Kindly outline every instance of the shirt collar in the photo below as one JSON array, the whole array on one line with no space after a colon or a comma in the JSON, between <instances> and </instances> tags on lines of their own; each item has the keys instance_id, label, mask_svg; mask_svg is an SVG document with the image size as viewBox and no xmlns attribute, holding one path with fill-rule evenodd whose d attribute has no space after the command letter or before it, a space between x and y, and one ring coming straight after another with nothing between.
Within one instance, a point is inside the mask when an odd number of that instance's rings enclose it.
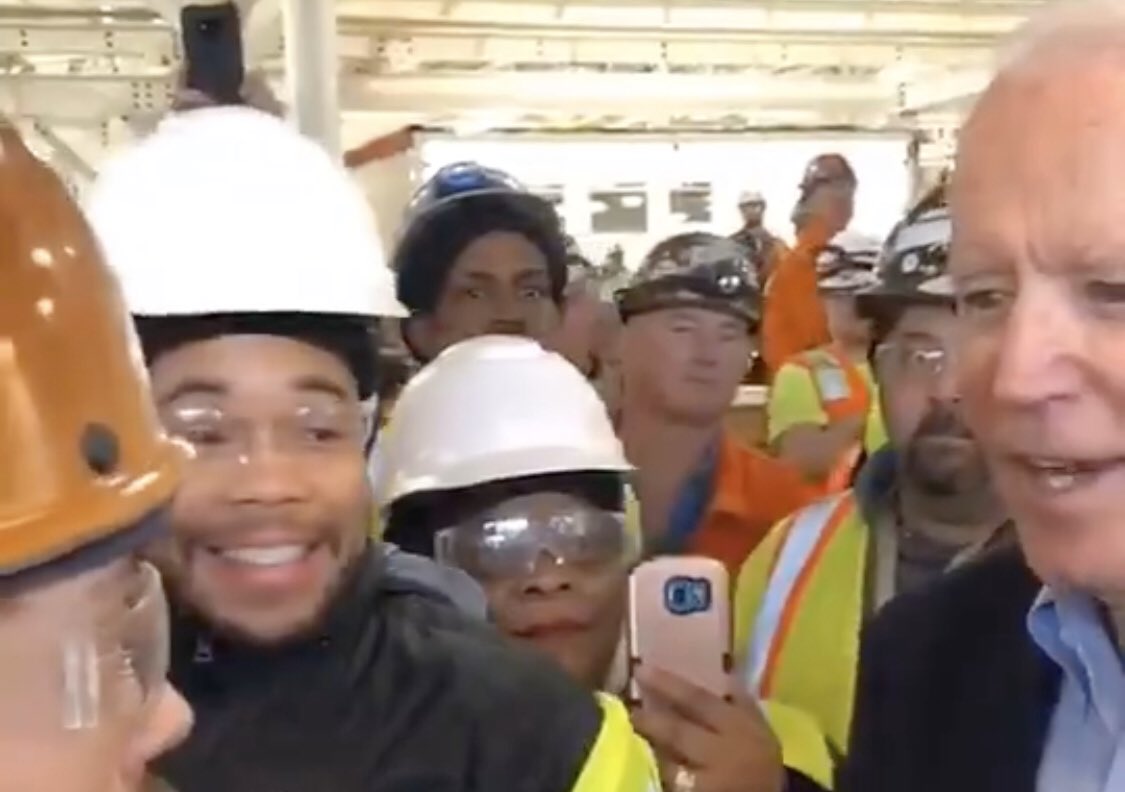
<instances>
[{"instance_id":1,"label":"shirt collar","mask_svg":"<svg viewBox=\"0 0 1125 792\"><path fill-rule=\"evenodd\" d=\"M1045 586L1027 615L1027 629L1033 640L1053 662L1061 668L1068 681L1079 688L1087 705L1093 708L1109 730L1116 735L1125 731L1125 671L1120 654L1110 637L1103 618L1095 601L1088 596L1075 592L1057 591Z\"/></svg>"}]
</instances>

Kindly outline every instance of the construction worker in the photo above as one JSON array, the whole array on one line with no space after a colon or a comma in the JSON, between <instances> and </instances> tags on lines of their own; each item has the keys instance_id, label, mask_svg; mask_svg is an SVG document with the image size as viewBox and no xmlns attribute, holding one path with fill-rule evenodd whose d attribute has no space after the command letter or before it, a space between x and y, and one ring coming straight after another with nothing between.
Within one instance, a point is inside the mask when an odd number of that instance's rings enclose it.
<instances>
[{"instance_id":1,"label":"construction worker","mask_svg":"<svg viewBox=\"0 0 1125 792\"><path fill-rule=\"evenodd\" d=\"M362 405L374 386L374 322L400 310L380 255L373 218L360 190L323 149L276 118L243 108L200 109L165 121L156 133L105 167L90 197L90 213L107 253L119 271L140 333L161 415L168 429L192 444L197 454L170 509L175 541L155 553L165 572L174 612L172 678L197 709L193 736L160 764L179 791L260 790L363 792L375 788L464 790L522 788L535 792L617 790L619 731L585 691L538 658L515 651L483 624L483 606L473 619L454 608L453 578L480 596L479 587L462 573L415 557L403 575L403 555L367 539L373 508L363 452L370 419Z\"/></svg>"},{"instance_id":2,"label":"construction worker","mask_svg":"<svg viewBox=\"0 0 1125 792\"><path fill-rule=\"evenodd\" d=\"M870 364L871 322L858 315L855 294L871 286L875 279L874 268L881 244L873 239L844 230L818 256L819 287L833 341L826 346L800 353L782 366L771 383L767 411L767 434L773 451L801 471L809 481L822 484L829 493L850 487L852 473L865 453L874 453L887 439L878 407L877 388Z\"/></svg>"},{"instance_id":3,"label":"construction worker","mask_svg":"<svg viewBox=\"0 0 1125 792\"><path fill-rule=\"evenodd\" d=\"M750 259L755 262L759 283L766 283L776 263L787 250L785 243L770 232L764 225L764 217L767 207L766 199L760 191L748 190L740 193L738 207L744 225L730 237L750 251Z\"/></svg>"},{"instance_id":4,"label":"construction worker","mask_svg":"<svg viewBox=\"0 0 1125 792\"><path fill-rule=\"evenodd\" d=\"M620 347L622 382L619 429L628 457L638 467L637 490L641 502L646 548L649 553L692 553L722 560L734 574L773 523L807 501L810 495L797 472L785 464L743 446L723 428L725 417L750 360L759 317L757 284L743 247L726 238L699 232L673 236L654 247L644 259L630 286L617 294L617 303L624 325Z\"/></svg>"},{"instance_id":5,"label":"construction worker","mask_svg":"<svg viewBox=\"0 0 1125 792\"><path fill-rule=\"evenodd\" d=\"M552 656L574 677L593 690L604 690L623 628L626 575L641 551L636 523L626 528L626 508L637 508L626 492L631 469L596 392L565 359L527 339L484 335L449 347L403 390L391 431L384 437L383 462L374 489L389 531L431 546L438 561L464 569L482 584L489 599L491 618L503 632ZM546 552L556 563L540 558Z\"/></svg>"},{"instance_id":6,"label":"construction worker","mask_svg":"<svg viewBox=\"0 0 1125 792\"><path fill-rule=\"evenodd\" d=\"M562 358L527 340L508 337L479 337L450 347L405 389L385 449L385 461L375 490L391 529L433 542L439 560L470 572L485 588L493 621L503 633L552 659L597 696L607 712L621 713L621 702L598 691L623 692L628 674L622 637L627 595L627 575L641 551L633 498L627 497L632 468L593 389ZM633 720L656 748L667 790L691 788L697 792L772 792L786 778L789 792L813 789L807 776L827 776L827 760L811 768L800 765L782 774L781 755L769 725L784 733L788 721L767 708L768 723L748 696L725 701L683 679L658 674L643 681L645 701L665 701L669 707L642 707ZM652 774L639 759L648 749L638 744L633 771L639 789Z\"/></svg>"},{"instance_id":7,"label":"construction worker","mask_svg":"<svg viewBox=\"0 0 1125 792\"><path fill-rule=\"evenodd\" d=\"M993 490L981 454L961 419L958 393L949 358L956 329L951 283L946 273L950 226L944 202L930 197L893 231L880 262L877 283L859 295L860 314L874 323L873 349L890 443L867 460L853 488L805 508L778 525L747 561L739 575L735 600L735 649L751 690L762 699L782 702L809 715L818 724L833 753L842 756L848 745L860 631L863 623L895 595L921 587L999 535L1007 516Z\"/></svg>"},{"instance_id":8,"label":"construction worker","mask_svg":"<svg viewBox=\"0 0 1125 792\"><path fill-rule=\"evenodd\" d=\"M527 190L508 174L467 161L442 168L419 191L412 202L391 263L397 274L397 296L410 312L403 325L403 336L414 355L425 362L456 341L482 334L524 335L542 341L555 331L560 322L567 275L567 249L557 213L549 202Z\"/></svg>"},{"instance_id":9,"label":"construction worker","mask_svg":"<svg viewBox=\"0 0 1125 792\"><path fill-rule=\"evenodd\" d=\"M852 218L857 180L851 165L841 154L823 154L811 160L800 185L800 195L793 217L796 233L796 245L779 260L765 288L762 323L762 355L771 378L793 355L830 343L831 339L825 311L817 290L817 257L833 237L848 226Z\"/></svg>"},{"instance_id":10,"label":"construction worker","mask_svg":"<svg viewBox=\"0 0 1125 792\"><path fill-rule=\"evenodd\" d=\"M59 179L29 153L15 131L0 119L0 403L0 608L0 792L139 792L154 782L146 776L146 763L183 737L190 725L190 710L167 682L168 613L158 573L137 559L137 550L165 532L164 509L176 486L184 455L160 430L123 302L85 222Z\"/></svg>"}]
</instances>

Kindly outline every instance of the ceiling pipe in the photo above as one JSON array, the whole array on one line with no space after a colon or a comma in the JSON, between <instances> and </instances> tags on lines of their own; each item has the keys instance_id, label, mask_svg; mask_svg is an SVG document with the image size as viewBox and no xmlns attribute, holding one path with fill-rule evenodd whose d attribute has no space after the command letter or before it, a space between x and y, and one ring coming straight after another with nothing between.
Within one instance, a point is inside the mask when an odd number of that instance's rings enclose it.
<instances>
[{"instance_id":1,"label":"ceiling pipe","mask_svg":"<svg viewBox=\"0 0 1125 792\"><path fill-rule=\"evenodd\" d=\"M587 40L592 39L621 39L667 41L751 42L776 45L789 43L812 44L838 44L844 41L851 45L880 44L897 46L930 45L940 46L961 45L993 47L1002 32L930 31L879 29L804 29L763 26L742 28L611 25L597 25L416 19L373 17L341 17L340 30L344 34L391 38L427 37L442 38L474 37Z\"/></svg>"}]
</instances>

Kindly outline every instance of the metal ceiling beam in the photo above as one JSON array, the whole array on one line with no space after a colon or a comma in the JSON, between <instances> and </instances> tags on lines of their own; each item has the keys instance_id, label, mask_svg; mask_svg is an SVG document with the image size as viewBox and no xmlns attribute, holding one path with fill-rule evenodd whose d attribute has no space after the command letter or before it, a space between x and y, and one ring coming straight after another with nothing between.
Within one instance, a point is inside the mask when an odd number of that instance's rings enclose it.
<instances>
[{"instance_id":1,"label":"metal ceiling beam","mask_svg":"<svg viewBox=\"0 0 1125 792\"><path fill-rule=\"evenodd\" d=\"M966 108L988 84L992 77L992 71L985 69L965 69L935 79L904 86L900 113L907 114L949 112Z\"/></svg>"},{"instance_id":2,"label":"metal ceiling beam","mask_svg":"<svg viewBox=\"0 0 1125 792\"><path fill-rule=\"evenodd\" d=\"M993 33L930 31L911 29L861 29L777 28L766 25L755 27L700 27L573 24L555 24L424 19L407 19L399 17L341 18L340 29L346 33L376 37L414 36L457 38L474 37L550 39L626 39L666 41L732 42L779 44L790 43L837 45L844 44L890 44L898 46L939 45L989 48L995 46L997 36Z\"/></svg>"},{"instance_id":3,"label":"metal ceiling beam","mask_svg":"<svg viewBox=\"0 0 1125 792\"><path fill-rule=\"evenodd\" d=\"M853 69L875 71L897 65L908 69L914 67L953 67L991 63L991 48L970 49L932 46L913 48L890 43L879 45L852 45L842 41L834 45L721 42L636 40L631 38L553 40L476 37L460 38L423 35L374 41L368 44L369 62L375 72L412 72L432 63L449 68L477 69L490 66L502 68L515 64L525 69L593 66L600 65L639 68L704 71L732 71L750 69L778 71L799 71L803 69L828 69L843 72ZM352 62L362 63L362 39L347 37L353 43Z\"/></svg>"},{"instance_id":4,"label":"metal ceiling beam","mask_svg":"<svg viewBox=\"0 0 1125 792\"><path fill-rule=\"evenodd\" d=\"M365 80L350 80L343 87L343 105L347 108L376 108L387 111L428 113L437 109L445 113L516 109L522 112L551 111L579 108L585 113L614 112L624 114L673 108L678 112L745 114L752 117L756 109L823 108L828 115L831 108L846 107L869 113L872 108L893 109L895 91L870 81L837 83L828 90L820 80L754 79L746 76L661 74L657 75L491 74L474 75L387 75Z\"/></svg>"},{"instance_id":5,"label":"metal ceiling beam","mask_svg":"<svg viewBox=\"0 0 1125 792\"><path fill-rule=\"evenodd\" d=\"M163 112L170 106L172 87L171 74L161 78L138 75L120 76L109 75L85 76L79 79L60 75L21 74L14 76L0 76L0 112L16 117L39 119L45 123L84 126L101 123L105 119Z\"/></svg>"},{"instance_id":6,"label":"metal ceiling beam","mask_svg":"<svg viewBox=\"0 0 1125 792\"><path fill-rule=\"evenodd\" d=\"M163 18L159 12L150 7L148 3L140 3L133 5L116 4L112 6L104 3L101 7L77 6L72 7L25 4L15 5L9 4L0 6L0 20L9 20L66 23L96 23L105 25L163 23Z\"/></svg>"},{"instance_id":7,"label":"metal ceiling beam","mask_svg":"<svg viewBox=\"0 0 1125 792\"><path fill-rule=\"evenodd\" d=\"M702 6L726 10L771 12L782 10L803 13L837 14L845 13L917 15L955 15L969 17L1011 15L1024 15L1044 6L1049 0L782 0L664 0L657 2L649 0L561 0L492 0L486 2L495 7L518 5L538 5L552 8L557 13L561 3L564 12L572 8L600 8L609 5L628 8L657 8L671 12L696 9ZM368 0L337 0L341 15L361 15L374 5ZM419 8L430 8L447 4L447 0L397 0ZM461 10L471 2L456 3L457 10ZM385 11L379 3L379 15L385 15Z\"/></svg>"},{"instance_id":8,"label":"metal ceiling beam","mask_svg":"<svg viewBox=\"0 0 1125 792\"><path fill-rule=\"evenodd\" d=\"M31 22L10 18L0 18L0 55L89 57L127 57L158 63L166 63L177 57L176 35L173 29L163 23L143 24L134 23L105 25L72 20L61 23Z\"/></svg>"},{"instance_id":9,"label":"metal ceiling beam","mask_svg":"<svg viewBox=\"0 0 1125 792\"><path fill-rule=\"evenodd\" d=\"M903 61L930 64L958 65L987 62L991 52L991 38L949 39L913 45L908 38L880 35L875 38L842 33L804 37L800 34L733 37L719 32L712 38L675 37L662 39L618 31L612 35L572 35L568 38L541 37L535 31L495 33L491 28L451 29L422 24L407 29L398 21L385 20L381 27L347 24L336 45L343 61L374 71L410 71L427 62L457 62L485 65L512 63L555 65L592 63L719 67L724 68L766 67L792 68L829 66L879 68ZM135 70L143 62L158 70L178 60L178 46L173 29L165 26L111 26L104 29L73 24L29 25L0 20L0 55L19 55L52 62L37 65L36 69L79 74L86 65L82 59L112 58L131 62L117 66L123 71ZM259 48L255 62L277 60L281 53L276 46Z\"/></svg>"},{"instance_id":10,"label":"metal ceiling beam","mask_svg":"<svg viewBox=\"0 0 1125 792\"><path fill-rule=\"evenodd\" d=\"M971 18L1009 16L1024 16L1044 6L1048 0L750 0L483 0L463 0L454 4L444 0L391 0L398 6L422 9L431 17L450 16L471 11L472 6L487 6L497 11L516 7L550 9L551 16L565 16L569 13L599 12L608 8L635 11L652 11L674 16L678 12L692 12L704 8L739 13L791 12L803 15L838 15L850 13L889 16L930 16ZM341 16L362 16L377 7L378 16L387 16L386 2L372 3L368 0L337 0L336 4Z\"/></svg>"}]
</instances>

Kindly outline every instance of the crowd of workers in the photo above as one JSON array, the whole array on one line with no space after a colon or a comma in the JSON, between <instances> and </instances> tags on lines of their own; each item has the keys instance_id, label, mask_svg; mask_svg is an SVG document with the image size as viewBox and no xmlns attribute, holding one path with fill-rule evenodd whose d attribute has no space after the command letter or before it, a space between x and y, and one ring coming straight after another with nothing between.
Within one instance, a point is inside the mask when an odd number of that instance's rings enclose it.
<instances>
[{"instance_id":1,"label":"crowd of workers","mask_svg":"<svg viewBox=\"0 0 1125 792\"><path fill-rule=\"evenodd\" d=\"M951 184L928 192L881 241L848 232L858 177L839 154L817 156L801 178L792 248L762 228L762 196L743 195L744 228L732 236L680 233L655 245L608 305L584 288L584 267L550 206L506 174L472 162L443 168L417 193L387 264L365 199L340 164L269 112L193 102L106 165L81 209L9 126L0 124L0 575L0 792L246 791L526 792L1122 792L1125 788L1125 535L1118 523L1123 431L1121 226L1116 220L1118 136L1125 128L1125 10L1093 0L1033 21L968 118ZM729 687L723 695L670 670L630 661L630 572L642 559L699 555L721 562L732 582ZM748 448L724 423L735 391L759 355L770 381L764 448ZM379 337L393 321L417 367L388 407Z\"/></svg>"}]
</instances>

